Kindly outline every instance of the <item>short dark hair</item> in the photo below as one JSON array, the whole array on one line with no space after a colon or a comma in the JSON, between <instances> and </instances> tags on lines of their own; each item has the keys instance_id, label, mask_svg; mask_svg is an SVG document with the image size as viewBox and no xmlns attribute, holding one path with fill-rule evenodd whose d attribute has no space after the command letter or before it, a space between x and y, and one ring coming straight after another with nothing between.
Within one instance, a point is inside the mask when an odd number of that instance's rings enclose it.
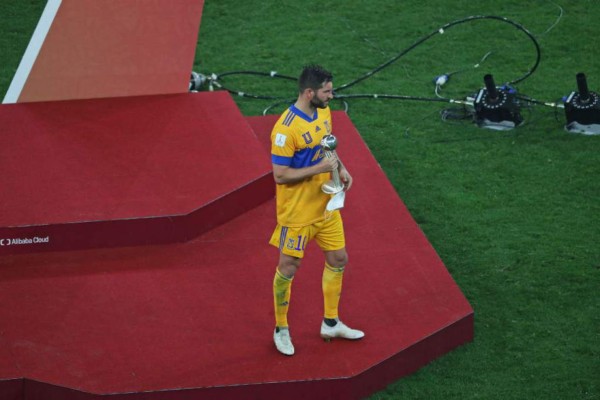
<instances>
[{"instance_id":1,"label":"short dark hair","mask_svg":"<svg viewBox=\"0 0 600 400\"><path fill-rule=\"evenodd\" d=\"M319 65L315 64L309 64L304 67L300 76L298 80L299 89L300 93L309 88L315 90L317 90L322 87L324 83L332 81L333 77L331 73Z\"/></svg>"}]
</instances>

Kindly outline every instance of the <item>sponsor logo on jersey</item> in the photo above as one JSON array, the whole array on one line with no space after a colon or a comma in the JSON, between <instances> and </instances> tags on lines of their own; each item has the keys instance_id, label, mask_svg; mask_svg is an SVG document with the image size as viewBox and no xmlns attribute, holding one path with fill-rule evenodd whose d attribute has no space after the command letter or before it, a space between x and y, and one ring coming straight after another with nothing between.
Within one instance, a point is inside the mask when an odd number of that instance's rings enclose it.
<instances>
[{"instance_id":1,"label":"sponsor logo on jersey","mask_svg":"<svg viewBox=\"0 0 600 400\"><path fill-rule=\"evenodd\" d=\"M276 136L275 141L275 145L280 147L284 147L287 137L286 135L279 133L277 133Z\"/></svg>"}]
</instances>

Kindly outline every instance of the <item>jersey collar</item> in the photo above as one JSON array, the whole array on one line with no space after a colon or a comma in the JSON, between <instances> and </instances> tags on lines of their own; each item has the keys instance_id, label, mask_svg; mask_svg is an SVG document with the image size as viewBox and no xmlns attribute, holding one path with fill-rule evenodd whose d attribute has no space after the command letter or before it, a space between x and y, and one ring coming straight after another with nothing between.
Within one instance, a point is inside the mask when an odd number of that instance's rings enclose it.
<instances>
[{"instance_id":1,"label":"jersey collar","mask_svg":"<svg viewBox=\"0 0 600 400\"><path fill-rule=\"evenodd\" d=\"M310 117L294 105L290 105L290 110L297 115L308 122L312 122L316 120L318 117L318 111L316 108L312 118Z\"/></svg>"}]
</instances>

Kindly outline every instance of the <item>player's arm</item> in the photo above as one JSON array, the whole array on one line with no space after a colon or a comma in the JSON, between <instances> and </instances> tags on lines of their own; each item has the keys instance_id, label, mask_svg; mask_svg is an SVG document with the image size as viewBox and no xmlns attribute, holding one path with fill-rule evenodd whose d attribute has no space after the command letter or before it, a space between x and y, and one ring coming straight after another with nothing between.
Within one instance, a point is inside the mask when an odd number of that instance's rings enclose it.
<instances>
[{"instance_id":1,"label":"player's arm","mask_svg":"<svg viewBox=\"0 0 600 400\"><path fill-rule=\"evenodd\" d=\"M276 164L272 164L273 168L273 173L276 184L286 184L295 183L303 180L318 174L332 171L339 167L339 163L336 157L328 158L324 156L320 163L308 167L294 168L288 166Z\"/></svg>"}]
</instances>

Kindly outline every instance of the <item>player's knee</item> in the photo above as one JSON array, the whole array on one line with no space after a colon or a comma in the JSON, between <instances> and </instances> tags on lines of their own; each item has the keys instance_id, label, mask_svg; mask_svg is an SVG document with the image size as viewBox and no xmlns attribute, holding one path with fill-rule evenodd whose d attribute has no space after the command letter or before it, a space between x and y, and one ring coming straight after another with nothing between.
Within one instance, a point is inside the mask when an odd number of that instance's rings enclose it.
<instances>
[{"instance_id":1,"label":"player's knee","mask_svg":"<svg viewBox=\"0 0 600 400\"><path fill-rule=\"evenodd\" d=\"M288 278L293 278L297 270L300 266L300 259L291 257L281 257L278 267L279 272Z\"/></svg>"},{"instance_id":2,"label":"player's knee","mask_svg":"<svg viewBox=\"0 0 600 400\"><path fill-rule=\"evenodd\" d=\"M328 259L329 264L333 267L340 268L346 266L348 262L348 255L345 251L343 252L335 252L331 253L331 255Z\"/></svg>"},{"instance_id":3,"label":"player's knee","mask_svg":"<svg viewBox=\"0 0 600 400\"><path fill-rule=\"evenodd\" d=\"M341 268L341 267L345 267L348 263L348 256L349 255L345 254L344 255L337 258L336 261L336 267Z\"/></svg>"}]
</instances>

